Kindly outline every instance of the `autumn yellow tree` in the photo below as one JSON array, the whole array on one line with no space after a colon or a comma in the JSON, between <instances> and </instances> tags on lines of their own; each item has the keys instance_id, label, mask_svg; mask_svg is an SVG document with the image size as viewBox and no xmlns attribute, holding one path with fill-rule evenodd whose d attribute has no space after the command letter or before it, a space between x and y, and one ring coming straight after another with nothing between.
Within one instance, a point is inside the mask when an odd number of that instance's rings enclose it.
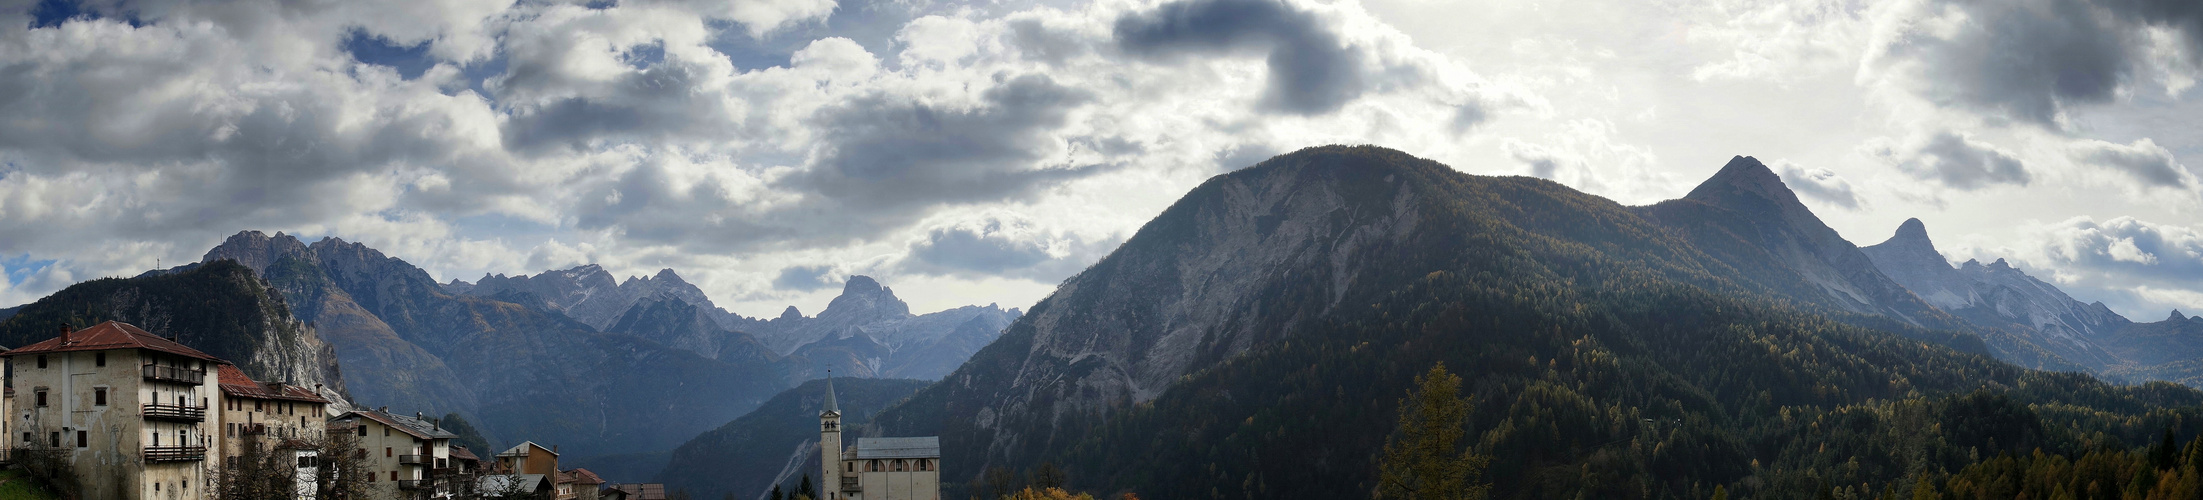
<instances>
[{"instance_id":1,"label":"autumn yellow tree","mask_svg":"<svg viewBox=\"0 0 2203 500\"><path fill-rule=\"evenodd\" d=\"M1466 418L1470 411L1470 403L1459 394L1462 379L1446 370L1442 362L1416 380L1416 389L1400 402L1401 411L1397 432L1386 443L1375 497L1384 500L1480 500L1488 497L1489 485L1478 481L1490 459L1475 454L1459 445L1466 432Z\"/></svg>"}]
</instances>

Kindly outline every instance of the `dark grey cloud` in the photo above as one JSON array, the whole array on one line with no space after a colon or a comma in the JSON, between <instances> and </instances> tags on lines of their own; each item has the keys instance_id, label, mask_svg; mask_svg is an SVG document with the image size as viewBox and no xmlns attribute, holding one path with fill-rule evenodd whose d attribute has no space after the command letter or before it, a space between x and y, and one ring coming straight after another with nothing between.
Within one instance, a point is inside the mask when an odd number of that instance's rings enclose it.
<instances>
[{"instance_id":1,"label":"dark grey cloud","mask_svg":"<svg viewBox=\"0 0 2203 500\"><path fill-rule=\"evenodd\" d=\"M1069 277L1113 250L1123 239L1115 236L1098 241L1090 241L1075 235L1055 235L1034 231L1027 225L1019 222L991 219L980 223L933 229L921 240L910 245L908 258L901 262L902 271L923 274L971 277L1003 276L1029 279L1041 282L1055 282Z\"/></svg>"},{"instance_id":2,"label":"dark grey cloud","mask_svg":"<svg viewBox=\"0 0 2203 500\"><path fill-rule=\"evenodd\" d=\"M2171 152L2146 138L2129 145L2122 145L2098 141L2087 141L2075 147L2071 153L2073 158L2084 163L2114 170L2125 174L2145 187L2187 189L2194 186L2196 178L2186 167L2177 162Z\"/></svg>"},{"instance_id":3,"label":"dark grey cloud","mask_svg":"<svg viewBox=\"0 0 2203 500\"><path fill-rule=\"evenodd\" d=\"M2070 106L2113 101L2143 78L2153 54L2145 27L2168 28L2179 34L2191 61L2203 62L2203 7L2191 0L1942 0L1931 2L1925 11L1940 15L1962 15L1965 21L1951 23L1952 29L1908 28L1879 48L1882 65L1905 63L1913 92L1943 106L1967 109L1989 116L2058 128Z\"/></svg>"},{"instance_id":4,"label":"dark grey cloud","mask_svg":"<svg viewBox=\"0 0 2203 500\"><path fill-rule=\"evenodd\" d=\"M719 94L703 90L697 74L701 69L677 62L660 62L618 78L611 91L599 96L568 96L555 99L545 104L515 107L510 117L501 127L506 148L517 152L544 153L559 148L574 150L587 149L594 144L629 142L653 142L671 139L704 139L719 134L729 113ZM515 67L516 74L527 74L527 66Z\"/></svg>"},{"instance_id":5,"label":"dark grey cloud","mask_svg":"<svg viewBox=\"0 0 2203 500\"><path fill-rule=\"evenodd\" d=\"M1870 152L1920 180L1935 181L1948 187L1963 190L1974 190L2005 184L2025 186L2032 181L2032 175L2020 159L1991 145L1975 141L1961 134L1950 131L1942 131L1929 135L1922 143L1906 146L1884 144L1874 147Z\"/></svg>"},{"instance_id":6,"label":"dark grey cloud","mask_svg":"<svg viewBox=\"0 0 2203 500\"><path fill-rule=\"evenodd\" d=\"M1784 161L1777 161L1777 173L1792 190L1806 197L1851 210L1858 210L1864 203L1850 183L1830 170L1817 168L1809 169Z\"/></svg>"},{"instance_id":7,"label":"dark grey cloud","mask_svg":"<svg viewBox=\"0 0 2203 500\"><path fill-rule=\"evenodd\" d=\"M773 281L774 287L781 290L807 292L830 288L836 285L831 276L832 267L825 265L793 266L782 269Z\"/></svg>"},{"instance_id":8,"label":"dark grey cloud","mask_svg":"<svg viewBox=\"0 0 2203 500\"><path fill-rule=\"evenodd\" d=\"M1361 50L1344 44L1339 36L1312 14L1276 0L1183 0L1162 5L1151 11L1129 14L1117 20L1113 33L1120 47L1127 53L1154 60L1172 60L1190 55L1214 55L1245 51L1267 51L1268 83L1262 102L1266 109L1292 114L1317 115L1332 112L1361 95L1369 84L1364 76L1365 56Z\"/></svg>"},{"instance_id":9,"label":"dark grey cloud","mask_svg":"<svg viewBox=\"0 0 2203 500\"><path fill-rule=\"evenodd\" d=\"M1044 165L1043 153L1059 149L1052 132L1064 126L1072 110L1093 100L1089 92L1059 85L1045 75L1031 74L1009 78L983 93L984 106L968 109L938 106L900 97L876 94L822 109L811 121L815 131L824 138L813 151L812 168L787 180L784 186L820 194L839 207L855 210L902 213L938 205L1031 199L1043 189L1109 169L1101 165Z\"/></svg>"}]
</instances>

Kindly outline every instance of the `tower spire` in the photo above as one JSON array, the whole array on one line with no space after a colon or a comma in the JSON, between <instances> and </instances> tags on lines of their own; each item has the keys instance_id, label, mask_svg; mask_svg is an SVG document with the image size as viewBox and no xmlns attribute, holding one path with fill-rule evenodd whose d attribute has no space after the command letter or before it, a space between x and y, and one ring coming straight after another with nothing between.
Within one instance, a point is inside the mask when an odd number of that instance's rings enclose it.
<instances>
[{"instance_id":1,"label":"tower spire","mask_svg":"<svg viewBox=\"0 0 2203 500\"><path fill-rule=\"evenodd\" d=\"M827 372L827 392L824 407L824 411L828 413L839 414L837 401L833 385L833 380L830 368Z\"/></svg>"}]
</instances>

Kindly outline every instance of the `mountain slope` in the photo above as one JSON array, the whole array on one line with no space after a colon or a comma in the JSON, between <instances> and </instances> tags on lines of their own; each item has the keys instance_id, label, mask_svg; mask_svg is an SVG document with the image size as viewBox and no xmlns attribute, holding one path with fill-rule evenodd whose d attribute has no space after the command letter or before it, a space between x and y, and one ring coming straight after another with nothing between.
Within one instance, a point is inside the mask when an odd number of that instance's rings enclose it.
<instances>
[{"instance_id":1,"label":"mountain slope","mask_svg":"<svg viewBox=\"0 0 2203 500\"><path fill-rule=\"evenodd\" d=\"M287 382L309 387L319 384L325 395L341 401L347 388L334 349L320 337L313 326L294 318L285 297L249 269L231 262L216 262L169 274L153 274L132 278L107 278L78 283L20 308L19 312L0 322L0 344L19 346L52 338L64 323L81 329L106 320L123 321L230 361L255 379Z\"/></svg>"},{"instance_id":2,"label":"mountain slope","mask_svg":"<svg viewBox=\"0 0 2203 500\"><path fill-rule=\"evenodd\" d=\"M2203 393L2169 386L2111 387L2082 376L2034 373L1982 356L1980 340L1849 313L1842 303L1933 325L1959 324L1879 275L1854 248L1844 253L1791 218L1772 228L1713 199L1633 209L1538 179L1480 177L1379 147L1305 149L1209 180L1179 200L1102 261L1068 281L952 374L874 418L873 433L942 436L946 481L971 480L990 467L1023 469L1046 460L1066 464L1079 488L1161 495L1348 497L1372 491L1378 454L1412 377L1440 361L1461 373L1477 406L1469 424L1478 450L1501 457L1489 475L1498 498L1706 497L1715 484L1752 498L1808 497L1818 484L1889 484L1915 472L1963 466L1968 456L2037 445L2070 450L2082 432L2129 443L2144 440L2172 419L2163 406L2203 402ZM2006 418L2035 421L2048 435L1980 433L1978 421ZM2087 410L2035 413L2031 402L2053 402ZM1719 216L1719 220L1649 219L1693 214ZM1985 401L1960 396L1976 388L1992 391Z\"/></svg>"},{"instance_id":3,"label":"mountain slope","mask_svg":"<svg viewBox=\"0 0 2203 500\"><path fill-rule=\"evenodd\" d=\"M257 231L244 231L232 236L203 256L202 264L227 260L241 263L261 273L288 300L299 319L314 325L335 349L338 361L347 368L355 386L352 395L364 406L383 406L398 402L401 408L442 414L457 411L472 413L481 409L474 393L439 357L406 340L374 313L367 310L326 274L310 248L292 236L279 233L271 237Z\"/></svg>"},{"instance_id":4,"label":"mountain slope","mask_svg":"<svg viewBox=\"0 0 2203 500\"><path fill-rule=\"evenodd\" d=\"M718 498L728 494L744 499L764 497L773 485L798 480L802 475L818 473L819 417L826 389L825 380L814 380L778 394L752 412L693 438L674 450L666 468L652 480L666 484L669 490L684 490L699 498ZM860 426L880 409L911 394L929 383L921 380L835 378L833 385L846 428ZM843 441L854 444L854 433Z\"/></svg>"}]
</instances>

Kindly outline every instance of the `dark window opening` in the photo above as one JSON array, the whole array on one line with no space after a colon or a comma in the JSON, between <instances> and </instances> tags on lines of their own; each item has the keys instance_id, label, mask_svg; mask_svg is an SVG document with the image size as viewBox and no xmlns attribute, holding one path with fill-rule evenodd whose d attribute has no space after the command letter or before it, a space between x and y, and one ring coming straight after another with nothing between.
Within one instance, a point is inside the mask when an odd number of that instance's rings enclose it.
<instances>
[{"instance_id":1,"label":"dark window opening","mask_svg":"<svg viewBox=\"0 0 2203 500\"><path fill-rule=\"evenodd\" d=\"M38 407L44 407L48 406L47 392L44 390L39 390L35 392L35 405Z\"/></svg>"},{"instance_id":2,"label":"dark window opening","mask_svg":"<svg viewBox=\"0 0 2203 500\"><path fill-rule=\"evenodd\" d=\"M107 397L107 388L95 388L95 405L100 406L105 406L108 404Z\"/></svg>"},{"instance_id":3,"label":"dark window opening","mask_svg":"<svg viewBox=\"0 0 2203 500\"><path fill-rule=\"evenodd\" d=\"M104 352L96 352L95 355L95 365L102 367L106 366L106 357Z\"/></svg>"},{"instance_id":4,"label":"dark window opening","mask_svg":"<svg viewBox=\"0 0 2203 500\"><path fill-rule=\"evenodd\" d=\"M76 432L76 446L80 448L88 447L88 435L86 431L80 430Z\"/></svg>"},{"instance_id":5,"label":"dark window opening","mask_svg":"<svg viewBox=\"0 0 2203 500\"><path fill-rule=\"evenodd\" d=\"M37 358L37 368L44 369L48 367L48 360L46 355L38 355Z\"/></svg>"}]
</instances>

